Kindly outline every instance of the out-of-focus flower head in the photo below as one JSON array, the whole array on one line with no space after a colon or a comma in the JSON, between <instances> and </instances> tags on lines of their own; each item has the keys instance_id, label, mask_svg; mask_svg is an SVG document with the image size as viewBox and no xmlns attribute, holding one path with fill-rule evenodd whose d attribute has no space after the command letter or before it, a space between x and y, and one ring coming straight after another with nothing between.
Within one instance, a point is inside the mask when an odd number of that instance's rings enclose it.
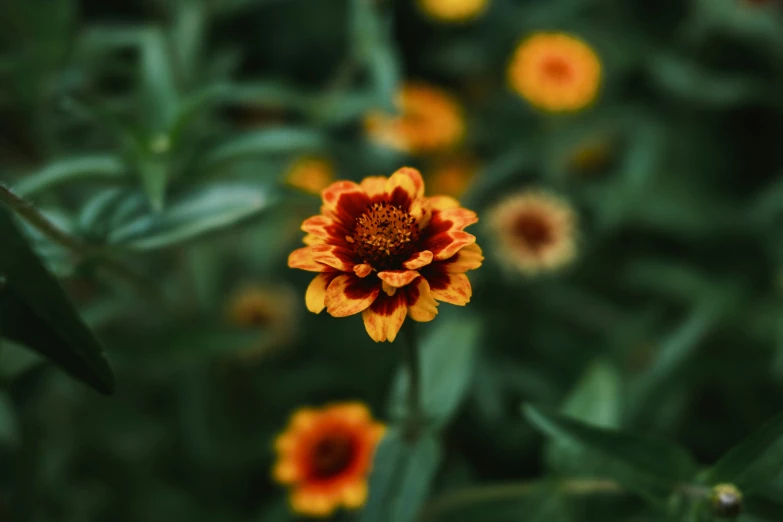
<instances>
[{"instance_id":1,"label":"out-of-focus flower head","mask_svg":"<svg viewBox=\"0 0 783 522\"><path fill-rule=\"evenodd\" d=\"M295 512L305 515L322 517L331 515L339 507L354 509L361 507L366 501L368 489L367 481L376 448L384 433L384 426L373 419L367 407L360 403L351 402L332 404L320 409L303 408L293 414L287 428L275 441L277 461L273 470L273 477L277 482L289 486L291 507Z\"/></svg>"},{"instance_id":2,"label":"out-of-focus flower head","mask_svg":"<svg viewBox=\"0 0 783 522\"><path fill-rule=\"evenodd\" d=\"M440 194L460 199L473 180L478 170L478 164L474 157L467 154L458 154L440 158L434 161L428 177L428 188L435 194Z\"/></svg>"},{"instance_id":3,"label":"out-of-focus flower head","mask_svg":"<svg viewBox=\"0 0 783 522\"><path fill-rule=\"evenodd\" d=\"M485 11L489 3L489 0L418 0L418 6L423 13L434 20L450 23L464 22L475 19Z\"/></svg>"},{"instance_id":4,"label":"out-of-focus flower head","mask_svg":"<svg viewBox=\"0 0 783 522\"><path fill-rule=\"evenodd\" d=\"M289 168L284 180L288 185L312 194L318 194L334 180L334 170L331 162L323 158L305 157L296 159Z\"/></svg>"},{"instance_id":5,"label":"out-of-focus flower head","mask_svg":"<svg viewBox=\"0 0 783 522\"><path fill-rule=\"evenodd\" d=\"M339 181L324 190L322 212L304 221L302 228L307 234L303 241L309 246L291 252L288 262L290 267L319 273L311 282L304 298L310 312L319 313L325 308L334 317L350 316L361 312L367 332L374 341L394 341L406 317L421 322L432 321L437 314L438 300L462 306L469 302L473 290L465 272L479 267L484 257L473 236L463 230L479 220L475 213L461 207L457 201L447 196L424 197L424 181L416 169L403 167L389 177L368 177L361 182Z\"/></svg>"},{"instance_id":6,"label":"out-of-focus flower head","mask_svg":"<svg viewBox=\"0 0 783 522\"><path fill-rule=\"evenodd\" d=\"M583 41L567 34L557 33L537 33L522 41L515 50L507 70L508 81L511 88L539 109L549 112L570 112L584 109L596 99L601 83L602 69L600 61L594 50Z\"/></svg>"},{"instance_id":7,"label":"out-of-focus flower head","mask_svg":"<svg viewBox=\"0 0 783 522\"><path fill-rule=\"evenodd\" d=\"M574 259L576 251L576 239L575 214L569 205L557 197L538 191L527 191L508 197L492 209L488 217L489 225L495 237L498 258L506 266L526 275L534 275L540 272L554 270L563 266Z\"/></svg>"},{"instance_id":8,"label":"out-of-focus flower head","mask_svg":"<svg viewBox=\"0 0 783 522\"><path fill-rule=\"evenodd\" d=\"M447 150L458 144L465 134L465 124L462 108L454 98L441 89L421 83L406 83L397 95L396 102L399 113L394 115L381 112L372 112L365 117L365 129L370 139L376 143L405 153L420 154Z\"/></svg>"},{"instance_id":9,"label":"out-of-focus flower head","mask_svg":"<svg viewBox=\"0 0 783 522\"><path fill-rule=\"evenodd\" d=\"M251 346L243 347L238 356L244 359L259 359L270 355L290 342L294 335L296 319L295 302L295 296L290 288L274 285L244 284L237 289L230 298L227 309L227 318L230 324L244 329L259 330L259 341Z\"/></svg>"}]
</instances>

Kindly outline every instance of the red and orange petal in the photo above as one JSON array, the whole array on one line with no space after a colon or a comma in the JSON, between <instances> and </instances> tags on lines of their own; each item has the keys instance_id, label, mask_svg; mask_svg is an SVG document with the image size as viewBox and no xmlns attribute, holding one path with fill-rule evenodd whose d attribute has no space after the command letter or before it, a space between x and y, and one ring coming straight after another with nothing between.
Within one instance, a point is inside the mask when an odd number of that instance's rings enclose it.
<instances>
[{"instance_id":1,"label":"red and orange petal","mask_svg":"<svg viewBox=\"0 0 783 522\"><path fill-rule=\"evenodd\" d=\"M597 97L601 82L602 70L601 63L595 51L587 44L581 40L569 35L560 33L537 33L520 43L514 53L507 70L507 78L511 88L539 109L551 112L567 112L580 110L591 104Z\"/></svg>"},{"instance_id":2,"label":"red and orange petal","mask_svg":"<svg viewBox=\"0 0 783 522\"><path fill-rule=\"evenodd\" d=\"M410 82L404 85L397 96L396 102L399 112L397 116L375 111L365 117L365 129L369 138L377 144L403 152L417 154L446 150L458 144L465 135L465 123L462 109L455 99L441 89L426 84Z\"/></svg>"},{"instance_id":3,"label":"red and orange petal","mask_svg":"<svg viewBox=\"0 0 783 522\"><path fill-rule=\"evenodd\" d=\"M367 498L367 479L371 470L374 453L384 433L384 426L374 420L366 406L356 402L331 404L321 409L302 408L293 414L287 428L275 441L277 460L272 473L274 480L290 487L290 505L296 513L312 516L328 516L341 507L352 509L361 507Z\"/></svg>"},{"instance_id":4,"label":"red and orange petal","mask_svg":"<svg viewBox=\"0 0 783 522\"><path fill-rule=\"evenodd\" d=\"M337 182L324 189L322 214L305 220L302 226L308 246L294 251L289 257L289 266L317 273L305 293L306 306L311 312L318 313L325 309L331 316L342 317L362 313L365 329L376 342L393 341L406 318L416 321L431 321L437 314L437 300L459 305L468 304L472 289L465 272L478 268L483 260L481 249L475 243L475 237L463 230L479 220L474 212L460 207L456 200L447 196L425 197L422 177L417 170L405 166L390 176L366 178L362 183Z\"/></svg>"}]
</instances>

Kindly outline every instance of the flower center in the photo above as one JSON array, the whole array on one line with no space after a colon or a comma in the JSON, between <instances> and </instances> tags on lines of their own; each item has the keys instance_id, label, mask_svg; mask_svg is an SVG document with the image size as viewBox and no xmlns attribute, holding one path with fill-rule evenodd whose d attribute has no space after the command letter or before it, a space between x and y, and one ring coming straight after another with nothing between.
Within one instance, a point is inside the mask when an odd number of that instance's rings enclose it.
<instances>
[{"instance_id":1,"label":"flower center","mask_svg":"<svg viewBox=\"0 0 783 522\"><path fill-rule=\"evenodd\" d=\"M350 437L343 435L331 435L323 438L316 443L311 450L310 461L310 467L313 478L320 479L330 479L340 474L349 467L354 457L356 450L354 441Z\"/></svg>"},{"instance_id":2,"label":"flower center","mask_svg":"<svg viewBox=\"0 0 783 522\"><path fill-rule=\"evenodd\" d=\"M384 201L372 203L364 213L356 219L353 235L349 237L349 241L353 244L355 252L364 262L368 263L378 270L397 268L412 254L419 236L419 229L414 217L400 207Z\"/></svg>"},{"instance_id":3,"label":"flower center","mask_svg":"<svg viewBox=\"0 0 783 522\"><path fill-rule=\"evenodd\" d=\"M514 224L514 230L516 234L527 247L534 251L539 251L553 240L552 230L550 225L544 217L534 213L526 213L519 216Z\"/></svg>"},{"instance_id":4,"label":"flower center","mask_svg":"<svg viewBox=\"0 0 783 522\"><path fill-rule=\"evenodd\" d=\"M545 74L554 81L561 82L568 80L571 76L571 68L568 62L559 57L550 57L545 60L542 67Z\"/></svg>"}]
</instances>

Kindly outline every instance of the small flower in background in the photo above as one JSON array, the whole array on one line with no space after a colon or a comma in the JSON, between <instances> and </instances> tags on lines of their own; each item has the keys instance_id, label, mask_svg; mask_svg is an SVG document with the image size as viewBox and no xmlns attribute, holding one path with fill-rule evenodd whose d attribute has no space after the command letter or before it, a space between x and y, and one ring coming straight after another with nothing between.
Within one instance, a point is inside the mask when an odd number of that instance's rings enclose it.
<instances>
[{"instance_id":1,"label":"small flower in background","mask_svg":"<svg viewBox=\"0 0 783 522\"><path fill-rule=\"evenodd\" d=\"M289 169L285 177L286 184L309 193L318 194L334 180L334 170L331 163L327 160L322 158L314 158L304 157L296 160Z\"/></svg>"},{"instance_id":2,"label":"small flower in background","mask_svg":"<svg viewBox=\"0 0 783 522\"><path fill-rule=\"evenodd\" d=\"M442 22L462 22L472 20L476 18L484 12L490 0L418 0L418 5L421 11L429 17Z\"/></svg>"},{"instance_id":3,"label":"small flower in background","mask_svg":"<svg viewBox=\"0 0 783 522\"><path fill-rule=\"evenodd\" d=\"M457 155L436 160L428 176L428 186L434 194L440 194L450 196L456 199L460 199L474 178L478 169L478 165L475 159L466 155Z\"/></svg>"},{"instance_id":4,"label":"small flower in background","mask_svg":"<svg viewBox=\"0 0 783 522\"><path fill-rule=\"evenodd\" d=\"M312 516L328 516L341 506L351 509L360 508L366 501L368 489L367 482L376 448L384 433L384 426L374 421L367 407L360 403L350 402L329 405L321 409L301 409L294 413L287 428L275 441L277 461L273 470L273 477L279 483L289 486L291 507L297 513Z\"/></svg>"},{"instance_id":5,"label":"small flower in background","mask_svg":"<svg viewBox=\"0 0 783 522\"><path fill-rule=\"evenodd\" d=\"M229 323L235 326L259 331L259 340L256 344L246 347L239 352L239 356L243 359L261 359L273 353L290 342L293 337L295 329L295 298L293 292L288 288L277 286L243 285L235 292L229 301L227 313Z\"/></svg>"},{"instance_id":6,"label":"small flower in background","mask_svg":"<svg viewBox=\"0 0 783 522\"><path fill-rule=\"evenodd\" d=\"M498 204L491 212L488 219L490 227L494 233L499 248L498 257L504 264L526 275L533 275L539 272L554 270L570 262L575 257L575 214L568 204L556 197L536 191L528 191L510 197Z\"/></svg>"},{"instance_id":7,"label":"small flower in background","mask_svg":"<svg viewBox=\"0 0 783 522\"><path fill-rule=\"evenodd\" d=\"M465 131L464 115L458 102L447 93L439 88L419 83L406 83L398 94L396 102L400 114L394 115L378 112L371 113L365 117L365 129L370 139L380 145L411 154L418 154L446 150L458 144L463 138Z\"/></svg>"},{"instance_id":8,"label":"small flower in background","mask_svg":"<svg viewBox=\"0 0 783 522\"><path fill-rule=\"evenodd\" d=\"M556 112L578 111L590 105L597 96L601 81L601 64L598 57L591 47L582 41L569 35L558 33L538 33L521 42L514 53L507 71L510 86L533 105L545 111Z\"/></svg>"},{"instance_id":9,"label":"small flower in background","mask_svg":"<svg viewBox=\"0 0 783 522\"><path fill-rule=\"evenodd\" d=\"M576 145L572 151L569 160L569 167L578 172L594 172L603 169L612 161L613 143L607 136L603 136L592 137Z\"/></svg>"},{"instance_id":10,"label":"small flower in background","mask_svg":"<svg viewBox=\"0 0 783 522\"><path fill-rule=\"evenodd\" d=\"M287 261L290 267L319 273L308 287L305 298L308 310L318 314L325 308L333 317L347 317L361 312L366 330L375 342L394 340L406 317L421 322L432 321L437 314L438 300L461 306L469 302L473 290L465 272L478 268L483 260L481 249L475 244L475 237L463 229L479 220L475 213L460 207L458 201L446 196L424 197L424 181L416 169L403 167L389 177L367 177L359 184L349 181L338 181L323 191L322 213L304 221L301 228L308 234L303 240L308 246L294 250Z\"/></svg>"}]
</instances>

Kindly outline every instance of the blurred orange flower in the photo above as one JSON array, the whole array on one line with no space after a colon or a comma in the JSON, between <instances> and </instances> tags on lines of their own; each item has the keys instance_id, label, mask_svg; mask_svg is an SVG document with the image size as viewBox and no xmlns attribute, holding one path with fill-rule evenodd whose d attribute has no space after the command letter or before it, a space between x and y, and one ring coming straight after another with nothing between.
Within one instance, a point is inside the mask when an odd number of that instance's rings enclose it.
<instances>
[{"instance_id":1,"label":"blurred orange flower","mask_svg":"<svg viewBox=\"0 0 783 522\"><path fill-rule=\"evenodd\" d=\"M260 285L244 285L235 292L229 301L227 313L229 323L242 328L259 330L259 339L258 343L243 350L240 354L245 359L263 358L289 342L293 336L295 325L295 310L293 294L288 288Z\"/></svg>"},{"instance_id":2,"label":"blurred orange flower","mask_svg":"<svg viewBox=\"0 0 783 522\"><path fill-rule=\"evenodd\" d=\"M575 214L569 205L556 197L539 192L529 191L512 196L503 201L492 210L489 216L489 225L496 237L500 260L508 266L527 275L533 275L541 271L553 270L570 262L575 256Z\"/></svg>"},{"instance_id":3,"label":"blurred orange flower","mask_svg":"<svg viewBox=\"0 0 783 522\"><path fill-rule=\"evenodd\" d=\"M538 33L521 42L514 53L507 71L510 86L533 105L545 111L556 112L576 111L584 108L593 102L597 96L601 80L601 64L598 57L591 47L577 38L561 33Z\"/></svg>"},{"instance_id":4,"label":"blurred orange flower","mask_svg":"<svg viewBox=\"0 0 783 522\"><path fill-rule=\"evenodd\" d=\"M308 233L303 242L309 246L294 250L287 261L290 267L319 273L308 287L305 298L307 309L318 314L325 308L333 317L343 317L361 313L367 333L377 342L394 340L406 317L422 322L431 321L437 314L437 300L459 305L467 305L473 292L465 272L480 267L483 258L474 236L464 231L466 227L479 221L475 213L461 207L457 201L447 196L424 197L424 180L416 169L403 167L389 177L367 177L359 184L349 181L339 181L324 190L321 214L305 220L301 229Z\"/></svg>"},{"instance_id":5,"label":"blurred orange flower","mask_svg":"<svg viewBox=\"0 0 783 522\"><path fill-rule=\"evenodd\" d=\"M311 516L328 516L341 506L354 509L363 506L367 497L367 481L376 448L384 433L384 425L375 422L366 406L360 403L350 402L330 405L320 409L303 408L294 413L287 428L275 441L277 460L272 476L279 483L290 486L290 500L292 509L298 513Z\"/></svg>"},{"instance_id":6,"label":"blurred orange flower","mask_svg":"<svg viewBox=\"0 0 783 522\"><path fill-rule=\"evenodd\" d=\"M445 22L461 22L474 19L484 12L490 0L418 0L418 5L422 12L433 19Z\"/></svg>"},{"instance_id":7,"label":"blurred orange flower","mask_svg":"<svg viewBox=\"0 0 783 522\"><path fill-rule=\"evenodd\" d=\"M457 199L461 198L475 176L478 169L478 165L474 159L465 155L457 155L436 161L428 177L428 185L434 194L441 194L453 197Z\"/></svg>"},{"instance_id":8,"label":"blurred orange flower","mask_svg":"<svg viewBox=\"0 0 783 522\"><path fill-rule=\"evenodd\" d=\"M409 83L403 86L396 99L399 114L394 115L378 112L369 113L365 119L365 128L370 139L381 145L407 153L417 154L448 149L461 141L465 132L464 117L460 105L448 94L439 88L419 83Z\"/></svg>"},{"instance_id":9,"label":"blurred orange flower","mask_svg":"<svg viewBox=\"0 0 783 522\"><path fill-rule=\"evenodd\" d=\"M285 177L285 181L289 185L309 193L318 194L334 180L334 170L331 164L328 160L321 158L317 158L303 157L296 160L289 169Z\"/></svg>"},{"instance_id":10,"label":"blurred orange flower","mask_svg":"<svg viewBox=\"0 0 783 522\"><path fill-rule=\"evenodd\" d=\"M576 145L572 151L569 160L569 166L578 171L583 172L595 171L604 167L612 161L612 141L606 136L597 136L586 140Z\"/></svg>"}]
</instances>

